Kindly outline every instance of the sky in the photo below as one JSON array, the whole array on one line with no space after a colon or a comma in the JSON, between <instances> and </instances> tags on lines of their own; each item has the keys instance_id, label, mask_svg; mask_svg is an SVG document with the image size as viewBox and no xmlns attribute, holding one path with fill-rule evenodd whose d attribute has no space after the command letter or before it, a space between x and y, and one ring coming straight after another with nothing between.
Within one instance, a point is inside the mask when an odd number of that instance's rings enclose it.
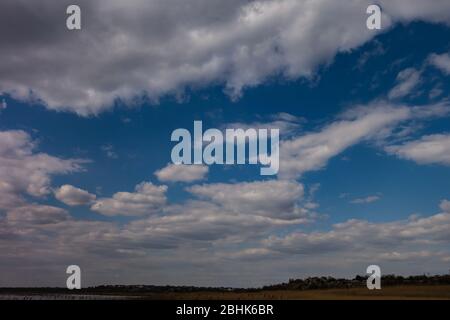
<instances>
[{"instance_id":1,"label":"sky","mask_svg":"<svg viewBox=\"0 0 450 320\"><path fill-rule=\"evenodd\" d=\"M372 264L379 265L383 274L444 274L450 270L450 2L441 0L426 3L418 0L375 1L382 9L382 30L368 30L366 25L368 1L220 0L158 1L77 1L82 13L82 30L68 31L65 24L67 1L40 1L3 0L0 5L0 102L0 286L65 286L67 265L80 265L83 286L106 284L154 284L250 287L286 281L290 278L317 276L354 277ZM193 132L194 121L201 120L206 128L278 128L280 132L279 174L261 177L258 165L173 165L171 133L181 127Z\"/></svg>"}]
</instances>

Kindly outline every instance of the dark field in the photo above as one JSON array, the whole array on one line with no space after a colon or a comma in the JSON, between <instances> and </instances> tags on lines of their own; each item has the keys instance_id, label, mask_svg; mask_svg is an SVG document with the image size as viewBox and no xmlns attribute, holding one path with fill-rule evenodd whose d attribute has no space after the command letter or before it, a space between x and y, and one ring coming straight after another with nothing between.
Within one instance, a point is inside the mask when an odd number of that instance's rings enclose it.
<instances>
[{"instance_id":1,"label":"dark field","mask_svg":"<svg viewBox=\"0 0 450 320\"><path fill-rule=\"evenodd\" d=\"M0 295L0 299L27 300L119 300L125 299L152 300L254 300L360 300L375 300L379 299L398 300L432 299L433 300L450 299L450 285L408 285L406 286L390 286L377 290L369 290L365 288L331 289L307 290L261 290L249 292L198 291L196 292L153 292L134 294L125 292L121 294L113 293L94 294L56 293L43 293L33 292L9 293L5 292Z\"/></svg>"},{"instance_id":2,"label":"dark field","mask_svg":"<svg viewBox=\"0 0 450 320\"><path fill-rule=\"evenodd\" d=\"M254 299L263 300L267 299L272 300L276 299L285 300L345 300L360 299L364 300L379 299L391 299L395 300L399 299L403 300L412 299L450 299L450 285L443 286L398 286L382 288L381 290L369 290L365 288L335 289L307 290L302 291L286 290L261 291L253 292L202 292L180 293L164 293L147 296L146 299L193 299L206 300L210 299L225 300L250 300Z\"/></svg>"}]
</instances>

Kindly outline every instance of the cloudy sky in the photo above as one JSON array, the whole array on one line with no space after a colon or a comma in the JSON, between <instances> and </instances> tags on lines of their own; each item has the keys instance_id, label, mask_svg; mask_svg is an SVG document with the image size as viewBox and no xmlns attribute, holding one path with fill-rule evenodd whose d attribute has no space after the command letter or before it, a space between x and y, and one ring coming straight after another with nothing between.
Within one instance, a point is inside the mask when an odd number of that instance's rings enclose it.
<instances>
[{"instance_id":1,"label":"cloudy sky","mask_svg":"<svg viewBox=\"0 0 450 320\"><path fill-rule=\"evenodd\" d=\"M450 265L450 2L446 0L427 2L419 0L317 0L264 0L76 1L82 11L82 31L67 31L65 8L74 1L37 0L1 0L0 13L0 286L65 286L67 265L76 264L82 268L82 286L121 283L257 286L284 281L290 278L320 275L352 277L365 272L367 265L378 264L383 273L411 274L447 273ZM193 131L193 120L202 120L204 128L250 127L280 129L280 170L277 176L259 176L259 166L246 165L178 166L171 164L171 132L179 127ZM366 7L374 1L383 9L382 30L366 29Z\"/></svg>"}]
</instances>

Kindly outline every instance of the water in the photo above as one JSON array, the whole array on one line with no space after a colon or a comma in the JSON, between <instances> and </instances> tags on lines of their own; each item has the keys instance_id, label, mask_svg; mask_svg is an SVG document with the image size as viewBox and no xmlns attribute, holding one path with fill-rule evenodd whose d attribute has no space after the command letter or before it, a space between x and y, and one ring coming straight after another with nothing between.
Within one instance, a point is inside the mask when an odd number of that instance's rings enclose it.
<instances>
[{"instance_id":1,"label":"water","mask_svg":"<svg viewBox=\"0 0 450 320\"><path fill-rule=\"evenodd\" d=\"M37 295L31 294L26 294L22 295L16 294L0 294L0 300L123 300L136 298L137 297L124 296L102 295L97 295L75 294L35 294Z\"/></svg>"}]
</instances>

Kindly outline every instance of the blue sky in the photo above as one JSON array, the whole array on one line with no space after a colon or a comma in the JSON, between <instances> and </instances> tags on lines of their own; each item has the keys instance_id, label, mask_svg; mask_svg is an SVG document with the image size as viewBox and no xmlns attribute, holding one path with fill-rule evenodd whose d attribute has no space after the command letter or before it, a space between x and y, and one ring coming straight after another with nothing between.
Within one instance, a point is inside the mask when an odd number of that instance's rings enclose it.
<instances>
[{"instance_id":1,"label":"blue sky","mask_svg":"<svg viewBox=\"0 0 450 320\"><path fill-rule=\"evenodd\" d=\"M111 102L107 88L115 92L116 71L102 74L98 84L80 85L80 100L74 100L75 82L90 74L76 74L70 56L58 67L70 73L59 74L58 68L37 68L29 71L48 83L68 81L70 88L39 84L23 75L8 75L6 66L1 66L2 77L14 80L0 82L0 92L7 105L0 113L0 147L3 196L0 207L0 247L8 252L0 264L0 285L64 285L64 266L70 261L81 266L88 284L111 283L156 283L241 286L266 284L297 276L320 275L350 276L364 273L366 265L377 263L388 273L447 273L450 256L448 249L450 218L450 155L449 134L450 18L439 14L442 8L423 13L419 3L416 18L386 4L389 26L378 34L353 35L357 40L348 47L346 40L323 59L298 65L290 62L261 74L245 64L228 67L233 70L248 67L247 73L234 71L216 76L209 74L184 76L169 86L142 94L138 80L119 74L130 83L113 94L116 102ZM177 128L193 129L193 120L202 120L204 128L224 128L232 124L290 125L280 128L281 143L280 176L260 177L259 167L214 165L187 181L179 181L176 174L161 180L155 173L169 165L172 146L169 135ZM303 47L285 47L285 51L299 56L308 55ZM31 62L22 47L11 45L11 50ZM85 90L93 90L97 98L83 101ZM270 63L254 55L259 68ZM149 40L138 39L144 47L156 40L149 36ZM92 66L92 75L105 70L100 66ZM246 191L256 195L257 201L248 200ZM135 71L133 64L125 66L130 74ZM317 148L326 148L325 156L320 155ZM323 33L334 26L324 24ZM9 50L0 53L9 60ZM316 17L323 19L323 7ZM48 40L51 47L60 42ZM238 90L235 83L245 83ZM15 252L5 249L12 246L16 248Z\"/></svg>"},{"instance_id":2,"label":"blue sky","mask_svg":"<svg viewBox=\"0 0 450 320\"><path fill-rule=\"evenodd\" d=\"M9 107L2 112L2 129L21 129L36 133L41 151L68 158L78 157L91 159L87 172L71 176L55 177L55 184L69 183L94 192L99 186L104 194L111 194L119 190L130 189L143 180L158 182L153 172L170 162L170 152L175 143L170 141L170 133L177 128L186 128L193 131L193 120L202 120L206 129L220 127L227 123L242 122L250 123L281 112L286 112L304 119L300 133L315 130L341 112L357 103L367 103L387 93L395 82L396 74L407 67L420 66L430 52L445 52L450 45L447 39L448 29L444 26L435 26L422 23L416 23L407 27L400 26L353 52L338 55L332 65L325 67L317 76L321 78L314 84L301 80L289 82L277 79L260 87L249 89L242 98L234 102L229 99L220 86L189 93L186 101L178 102L172 97L163 98L157 105L145 104L132 110L119 106L113 111L86 118L65 112L49 112L42 106L29 104L6 98ZM350 148L331 160L324 171L308 173L302 180L308 185L320 183L321 187L316 195L334 223L344 218L359 217L360 206L349 205L348 199L339 199L340 194L347 193L358 198L377 193L384 193L382 201L366 206L363 218L383 219L406 217L414 212L425 214L435 211L438 201L447 197L450 186L450 172L443 166L421 166L383 154L369 144L361 143ZM221 166L213 166L209 175L209 182L260 180L259 171L249 165L230 172ZM428 123L417 135L445 132L447 119L437 119ZM378 46L382 46L385 51L382 55L371 57L361 70L355 67L362 55ZM434 82L441 83L448 91L448 81L439 74L439 70L430 70L427 78L440 77L439 81L427 81L421 89L430 88ZM425 93L417 97L406 97L406 101L411 104L425 104L430 102ZM183 185L174 185L174 201L184 198L182 193ZM116 159L109 158L101 147L111 145L117 155ZM422 39L428 34L433 36L422 42L420 48L416 47L417 39ZM374 79L379 77L378 86L372 89ZM400 59L405 59L400 65L391 65ZM90 212L79 212L85 215Z\"/></svg>"}]
</instances>

